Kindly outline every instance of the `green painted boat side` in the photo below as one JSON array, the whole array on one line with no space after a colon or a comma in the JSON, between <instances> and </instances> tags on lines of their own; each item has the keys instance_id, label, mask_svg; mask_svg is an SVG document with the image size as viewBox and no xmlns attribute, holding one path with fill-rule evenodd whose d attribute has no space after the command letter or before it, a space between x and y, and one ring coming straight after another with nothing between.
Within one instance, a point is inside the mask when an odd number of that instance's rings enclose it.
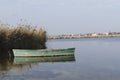
<instances>
[{"instance_id":1,"label":"green painted boat side","mask_svg":"<svg viewBox=\"0 0 120 80\"><path fill-rule=\"evenodd\" d=\"M25 49L27 50L23 49L13 49L14 56L17 57L17 56L22 57L34 57L47 56L63 56L67 55L65 56L70 55L74 55L75 48L67 48L65 49L43 49L31 50Z\"/></svg>"},{"instance_id":2,"label":"green painted boat side","mask_svg":"<svg viewBox=\"0 0 120 80\"><path fill-rule=\"evenodd\" d=\"M75 61L75 57L73 56L55 56L53 57L26 57L28 58L24 57L15 57L14 60L14 64L26 64L37 63L40 62L38 63L43 62L66 62L70 61L68 62Z\"/></svg>"}]
</instances>

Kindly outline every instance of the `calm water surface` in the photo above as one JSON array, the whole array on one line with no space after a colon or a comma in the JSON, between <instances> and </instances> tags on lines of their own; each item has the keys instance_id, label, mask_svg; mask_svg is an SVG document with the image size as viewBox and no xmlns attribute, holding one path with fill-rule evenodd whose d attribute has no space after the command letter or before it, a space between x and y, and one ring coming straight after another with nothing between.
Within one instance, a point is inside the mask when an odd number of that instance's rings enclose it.
<instances>
[{"instance_id":1,"label":"calm water surface","mask_svg":"<svg viewBox=\"0 0 120 80\"><path fill-rule=\"evenodd\" d=\"M120 38L93 38L91 39L85 38L81 39L71 39L53 40L48 40L48 42L46 44L48 48L63 48L74 47L76 48L75 53L75 61L74 59L70 61L69 60L64 62L65 61L55 62L50 61L46 62L40 62L24 64L16 64L14 60L0 61L0 80L120 80Z\"/></svg>"}]
</instances>

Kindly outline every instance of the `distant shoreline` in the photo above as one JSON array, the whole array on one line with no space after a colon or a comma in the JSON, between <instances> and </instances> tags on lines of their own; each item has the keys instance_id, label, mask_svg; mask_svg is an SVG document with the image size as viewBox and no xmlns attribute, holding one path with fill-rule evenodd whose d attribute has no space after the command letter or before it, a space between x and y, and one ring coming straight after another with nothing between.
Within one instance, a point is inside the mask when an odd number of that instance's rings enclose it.
<instances>
[{"instance_id":1,"label":"distant shoreline","mask_svg":"<svg viewBox=\"0 0 120 80\"><path fill-rule=\"evenodd\" d=\"M71 34L57 35L50 35L49 34L48 39L72 39L85 38L102 38L115 37L120 37L120 32L109 32L105 33L94 33L80 34Z\"/></svg>"}]
</instances>

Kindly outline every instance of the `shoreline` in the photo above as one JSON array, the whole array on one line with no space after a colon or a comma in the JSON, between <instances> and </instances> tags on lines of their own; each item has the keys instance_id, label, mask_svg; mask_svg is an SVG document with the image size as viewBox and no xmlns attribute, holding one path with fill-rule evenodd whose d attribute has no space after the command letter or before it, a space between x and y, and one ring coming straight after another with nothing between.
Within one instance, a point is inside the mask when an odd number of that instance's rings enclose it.
<instances>
[{"instance_id":1,"label":"shoreline","mask_svg":"<svg viewBox=\"0 0 120 80\"><path fill-rule=\"evenodd\" d=\"M120 37L120 32L111 32L107 33L94 33L80 34L71 34L67 35L69 34L61 35L52 35L48 36L48 39L73 39L86 38L103 38L116 37Z\"/></svg>"}]
</instances>

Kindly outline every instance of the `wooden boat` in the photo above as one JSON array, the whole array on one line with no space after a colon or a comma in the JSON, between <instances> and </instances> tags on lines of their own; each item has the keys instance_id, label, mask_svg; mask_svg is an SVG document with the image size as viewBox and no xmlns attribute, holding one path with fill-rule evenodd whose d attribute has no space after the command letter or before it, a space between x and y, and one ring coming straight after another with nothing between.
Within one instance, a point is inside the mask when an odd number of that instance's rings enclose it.
<instances>
[{"instance_id":1,"label":"wooden boat","mask_svg":"<svg viewBox=\"0 0 120 80\"><path fill-rule=\"evenodd\" d=\"M13 53L15 57L34 57L47 56L63 56L74 55L75 48L68 48L64 49L38 49L34 50L22 49L13 49Z\"/></svg>"},{"instance_id":2,"label":"wooden boat","mask_svg":"<svg viewBox=\"0 0 120 80\"><path fill-rule=\"evenodd\" d=\"M53 57L15 57L14 60L14 64L28 64L35 63L48 62L69 62L73 61L71 62L75 61L75 57L73 56L55 56Z\"/></svg>"}]
</instances>

